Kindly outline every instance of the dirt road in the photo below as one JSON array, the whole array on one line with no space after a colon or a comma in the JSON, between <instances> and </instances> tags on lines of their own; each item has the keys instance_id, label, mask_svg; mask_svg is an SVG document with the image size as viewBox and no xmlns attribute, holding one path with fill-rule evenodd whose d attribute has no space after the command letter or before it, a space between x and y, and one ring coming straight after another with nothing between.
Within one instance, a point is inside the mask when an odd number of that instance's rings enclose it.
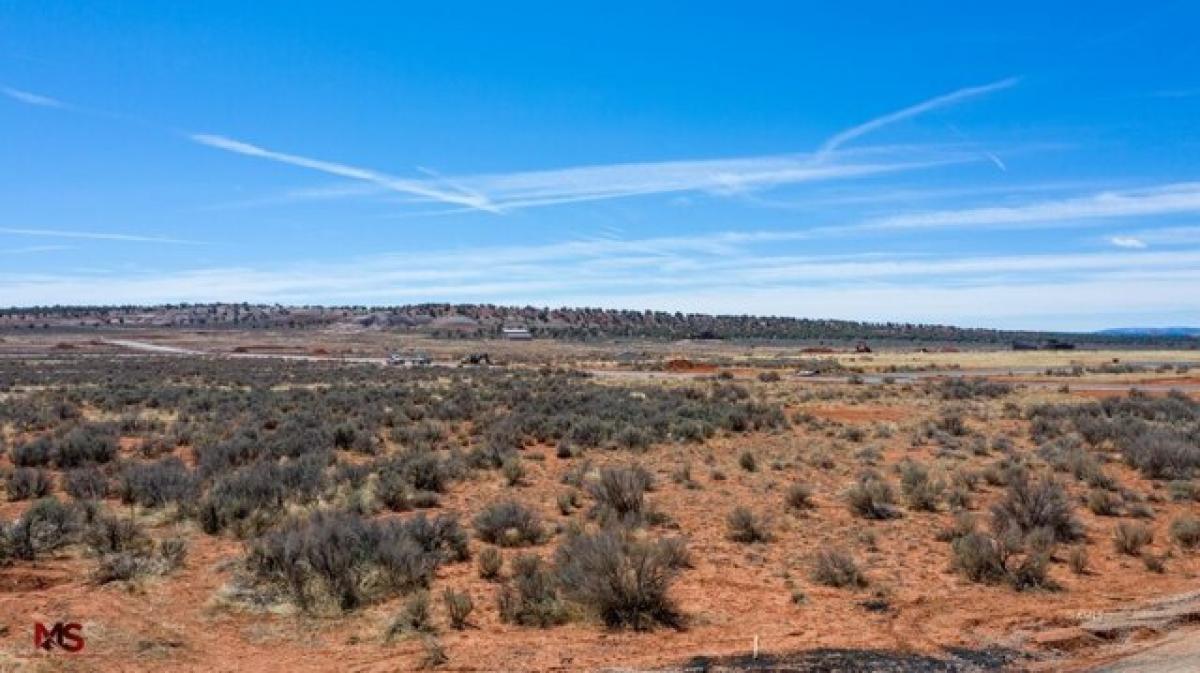
<instances>
[{"instance_id":1,"label":"dirt road","mask_svg":"<svg viewBox=\"0 0 1200 673\"><path fill-rule=\"evenodd\" d=\"M1165 637L1162 641L1143 651L1106 665L1093 669L1097 673L1194 673L1200 670L1200 629L1179 630Z\"/></svg>"},{"instance_id":2,"label":"dirt road","mask_svg":"<svg viewBox=\"0 0 1200 673\"><path fill-rule=\"evenodd\" d=\"M203 355L203 352L183 348L174 346L155 344L140 341L121 339L104 339L103 342L108 344L145 352L165 354L190 355Z\"/></svg>"},{"instance_id":3,"label":"dirt road","mask_svg":"<svg viewBox=\"0 0 1200 673\"><path fill-rule=\"evenodd\" d=\"M106 339L104 343L146 353L188 356L212 356L234 358L315 361L386 365L388 359L379 357L348 357L286 353L243 353L209 352L127 339ZM975 377L993 378L1036 375L1042 372L1042 368L1023 367L1019 368L992 368L935 370L889 374L868 374L860 377L863 382L873 384L882 383L885 379L899 383L912 383L929 379ZM1044 389L1058 389L1065 385L1074 391L1106 392L1121 393L1136 389L1146 392L1166 392L1177 390L1188 393L1200 393L1200 384L1184 383L1152 383L1077 381L1041 381L1019 380L1013 382L1033 388ZM705 372L683 372L592 369L587 372L598 377L630 381L645 380L689 380L713 375ZM795 380L814 384L846 384L852 379L847 376L810 376ZM435 366L457 366L456 362L434 362Z\"/></svg>"}]
</instances>

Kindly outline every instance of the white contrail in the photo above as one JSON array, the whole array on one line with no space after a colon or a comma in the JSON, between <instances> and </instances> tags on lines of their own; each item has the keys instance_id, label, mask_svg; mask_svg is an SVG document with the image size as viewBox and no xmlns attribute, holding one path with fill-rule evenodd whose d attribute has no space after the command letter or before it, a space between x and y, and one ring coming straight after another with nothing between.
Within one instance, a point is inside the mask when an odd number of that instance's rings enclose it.
<instances>
[{"instance_id":1,"label":"white contrail","mask_svg":"<svg viewBox=\"0 0 1200 673\"><path fill-rule=\"evenodd\" d=\"M456 179L459 183L489 195L503 209L516 209L645 195L696 192L724 195L741 193L746 190L782 185L842 179L927 168L974 160L971 156L959 151L933 151L902 147L881 149L855 154L854 160L816 164L810 155L778 155L709 160L690 160L586 166L538 171L488 175L464 176Z\"/></svg>"},{"instance_id":2,"label":"white contrail","mask_svg":"<svg viewBox=\"0 0 1200 673\"><path fill-rule=\"evenodd\" d=\"M40 246L28 246L17 248L0 249L0 254L5 255L21 255L35 253L57 251L72 249L72 246L58 245L44 245Z\"/></svg>"},{"instance_id":3,"label":"white contrail","mask_svg":"<svg viewBox=\"0 0 1200 673\"><path fill-rule=\"evenodd\" d=\"M45 229L0 227L0 234L27 236L118 241L187 244L198 244L201 242L188 240L164 237L102 232Z\"/></svg>"},{"instance_id":4,"label":"white contrail","mask_svg":"<svg viewBox=\"0 0 1200 673\"><path fill-rule=\"evenodd\" d=\"M950 105L966 99L982 95L1014 86L1019 82L1019 78L1012 77L983 85L963 88L881 116L838 133L826 140L819 149L817 155L820 160L847 142L895 122L914 117L929 111Z\"/></svg>"},{"instance_id":5,"label":"white contrail","mask_svg":"<svg viewBox=\"0 0 1200 673\"><path fill-rule=\"evenodd\" d=\"M465 194L437 189L426 182L393 177L373 170L270 150L245 142L213 134L192 134L188 137L197 143L235 153L269 160L375 184L386 189L443 202L491 212L500 211L484 197L476 194Z\"/></svg>"},{"instance_id":6,"label":"white contrail","mask_svg":"<svg viewBox=\"0 0 1200 673\"><path fill-rule=\"evenodd\" d=\"M432 177L406 181L406 190L391 189L374 180L355 186L341 185L313 190L294 190L283 195L231 205L255 205L314 199L374 196L391 191L403 191L417 201L430 201L429 192L450 193L459 201L471 201L466 205L419 215L470 212L484 204L501 211L650 195L695 192L725 195L781 185L855 178L887 173L925 169L977 160L977 153L957 148L896 146L840 152L839 161L817 164L810 153L715 159L687 160L581 166L534 171L446 177L423 168L417 170ZM357 168L341 166L337 174L365 181ZM415 213L400 213L397 217L410 217ZM226 149L242 152L242 147Z\"/></svg>"},{"instance_id":7,"label":"white contrail","mask_svg":"<svg viewBox=\"0 0 1200 673\"><path fill-rule=\"evenodd\" d=\"M1018 225L1046 222L1063 222L1084 220L1191 213L1200 213L1200 181L1168 184L1140 190L1106 191L1079 197L1031 203L1022 205L972 208L909 213L879 218L863 224L840 228L849 230L932 228L936 227Z\"/></svg>"},{"instance_id":8,"label":"white contrail","mask_svg":"<svg viewBox=\"0 0 1200 673\"><path fill-rule=\"evenodd\" d=\"M60 108L64 108L67 106L62 102L53 98L5 86L0 86L0 92L12 99L25 104L43 107Z\"/></svg>"},{"instance_id":9,"label":"white contrail","mask_svg":"<svg viewBox=\"0 0 1200 673\"><path fill-rule=\"evenodd\" d=\"M718 195L743 194L749 190L789 184L850 178L899 171L915 170L974 160L961 148L918 146L883 146L841 153L839 162L822 162L817 154L787 154L720 159L683 160L584 166L500 174L444 176L419 167L427 177L401 178L372 169L270 149L220 134L183 133L187 140L223 151L299 167L354 180L368 190L337 188L334 195L370 195L370 189L406 195L417 201L433 201L454 207L449 212L486 211L496 213L512 210L636 196L700 191ZM1009 85L1008 80L983 87L961 90L843 132L826 144L827 150L879 126L972 95ZM59 108L158 127L108 112L84 109L41 95L0 85L0 92L25 104ZM303 193L285 195L283 201L307 196ZM321 190L315 196L327 196L327 190Z\"/></svg>"},{"instance_id":10,"label":"white contrail","mask_svg":"<svg viewBox=\"0 0 1200 673\"><path fill-rule=\"evenodd\" d=\"M428 177L403 178L362 167L274 150L219 134L184 133L190 141L220 150L347 178L384 193L399 193L420 201L433 201L467 211L499 212L580 202L682 192L705 192L718 195L742 194L750 190L790 184L858 177L890 172L922 169L974 160L963 148L919 146L884 146L839 153L839 162L822 161L822 157L846 142L883 125L970 97L1013 85L1017 79L1009 79L983 86L963 89L862 124L832 137L818 154L788 154L721 159L667 161L586 166L488 175L444 176L419 168ZM111 113L81 109L51 98L2 86L0 92L26 104L61 108L120 119ZM352 195L360 192L338 188L337 195ZM1000 167L1004 165L993 155L987 156Z\"/></svg>"}]
</instances>

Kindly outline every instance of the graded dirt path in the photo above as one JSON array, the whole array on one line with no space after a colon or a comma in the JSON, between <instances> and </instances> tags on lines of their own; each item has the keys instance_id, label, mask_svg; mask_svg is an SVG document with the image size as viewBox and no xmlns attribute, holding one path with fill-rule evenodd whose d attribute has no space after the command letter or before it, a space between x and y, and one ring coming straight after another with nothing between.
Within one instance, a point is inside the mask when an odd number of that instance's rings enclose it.
<instances>
[{"instance_id":1,"label":"graded dirt path","mask_svg":"<svg viewBox=\"0 0 1200 673\"><path fill-rule=\"evenodd\" d=\"M1095 615L1081 622L1076 630L1080 637L1076 642L1087 639L1096 649L1080 651L1081 659L1068 670L1102 673L1194 673L1200 669L1200 591L1172 595L1134 607Z\"/></svg>"},{"instance_id":2,"label":"graded dirt path","mask_svg":"<svg viewBox=\"0 0 1200 673\"><path fill-rule=\"evenodd\" d=\"M104 342L109 344L140 351L155 353L185 355L202 355L202 352L169 345L155 344L141 341L121 339L105 339Z\"/></svg>"},{"instance_id":3,"label":"graded dirt path","mask_svg":"<svg viewBox=\"0 0 1200 673\"><path fill-rule=\"evenodd\" d=\"M1157 644L1143 651L1095 669L1096 673L1194 673L1200 670L1200 629L1190 629L1176 632L1169 635Z\"/></svg>"}]
</instances>

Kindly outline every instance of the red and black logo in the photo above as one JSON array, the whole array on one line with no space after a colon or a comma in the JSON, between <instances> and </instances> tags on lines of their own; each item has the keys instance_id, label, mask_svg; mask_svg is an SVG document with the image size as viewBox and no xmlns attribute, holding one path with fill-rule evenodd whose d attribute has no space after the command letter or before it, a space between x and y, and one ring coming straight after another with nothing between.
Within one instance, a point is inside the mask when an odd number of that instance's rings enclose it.
<instances>
[{"instance_id":1,"label":"red and black logo","mask_svg":"<svg viewBox=\"0 0 1200 673\"><path fill-rule=\"evenodd\" d=\"M36 648L49 651L57 647L69 652L77 652L83 650L85 640L82 636L82 625L78 623L56 623L49 629L43 624L39 622L34 623L34 644Z\"/></svg>"}]
</instances>

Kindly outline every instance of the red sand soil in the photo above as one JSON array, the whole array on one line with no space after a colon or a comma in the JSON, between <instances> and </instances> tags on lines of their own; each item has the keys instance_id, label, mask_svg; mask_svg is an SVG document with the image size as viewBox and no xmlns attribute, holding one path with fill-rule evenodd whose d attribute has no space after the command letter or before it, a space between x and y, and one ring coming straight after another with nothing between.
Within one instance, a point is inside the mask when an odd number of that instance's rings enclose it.
<instances>
[{"instance_id":1,"label":"red sand soil","mask_svg":"<svg viewBox=\"0 0 1200 673\"><path fill-rule=\"evenodd\" d=\"M899 421L913 416L913 410L906 407L866 405L818 405L803 408L812 415L822 418L835 421L856 423L882 421Z\"/></svg>"},{"instance_id":2,"label":"red sand soil","mask_svg":"<svg viewBox=\"0 0 1200 673\"><path fill-rule=\"evenodd\" d=\"M1149 384L1161 384L1165 385L1169 384L1186 385L1191 386L1200 385L1200 376L1172 376L1174 377L1152 378L1139 379L1138 383Z\"/></svg>"},{"instance_id":3,"label":"red sand soil","mask_svg":"<svg viewBox=\"0 0 1200 673\"><path fill-rule=\"evenodd\" d=\"M690 373L709 373L717 371L717 367L711 364L699 363L683 358L668 360L664 365L664 370L669 372Z\"/></svg>"},{"instance_id":4,"label":"red sand soil","mask_svg":"<svg viewBox=\"0 0 1200 673\"><path fill-rule=\"evenodd\" d=\"M938 654L946 646L1006 645L1036 649L1035 634L1074 626L1082 615L1196 588L1200 555L1173 553L1164 575L1146 571L1140 560L1115 553L1110 538L1119 518L1094 516L1082 506L1075 511L1087 527L1091 574L1074 576L1059 557L1050 570L1062 591L1017 593L1006 587L972 584L950 569L950 546L934 537L953 520L950 512L906 512L902 519L875 523L852 516L841 495L861 468L852 447L799 427L769 435L713 439L707 446L662 446L642 455L594 450L587 456L595 465L640 463L655 474L658 486L648 499L671 520L654 534L686 535L694 567L684 571L671 592L688 621L687 629L640 633L610 630L587 618L546 630L505 625L496 616L496 585L479 578L474 561L441 566L431 592L440 641L450 658L446 671L585 670L614 666L645 667L676 666L693 656L745 654L757 635L765 652L786 652L824 647L875 648ZM391 671L416 669L424 653L419 639L408 637L384 644L382 633L404 600L396 599L339 617L307 617L224 607L216 599L245 547L236 539L203 535L191 524L159 523L150 530L163 536L182 526L191 544L185 566L173 575L132 584L93 585L86 577L94 562L76 552L0 570L0 621L10 632L0 638L0 670L6 666L5 653L36 670L116 670ZM484 505L502 497L515 497L537 508L549 524L566 523L554 504L564 473L579 461L558 458L550 447L526 449L544 459L526 461L528 486L510 489L494 471L454 485L441 510L458 513L465 522ZM812 554L826 546L850 550L868 575L872 585L863 591L816 586L808 577ZM29 644L33 620L82 622L88 647L77 655L38 652ZM739 503L771 517L774 539L765 545L743 545L727 539L724 518ZM917 420L925 411L914 407L823 404L802 408L823 417L844 421ZM461 632L446 627L440 592L446 587L468 592L474 601L473 627ZM903 431L870 442L883 448L886 466L903 457L933 461L933 447L912 448L909 434ZM1153 553L1169 551L1167 527L1174 516L1197 505L1155 502ZM793 481L811 485L816 509L798 515L783 508L783 493ZM1124 486L1145 494L1157 487L1119 463L1104 468ZM973 505L981 520L1002 489L982 485ZM813 468L808 459L816 446L828 447L837 465L832 469ZM674 484L670 475L685 461L700 489ZM754 473L738 468L738 454L753 449L761 467ZM888 610L870 613L860 603L878 593L887 600ZM0 517L14 518L27 503L2 503ZM794 604L788 577L807 598ZM556 544L552 541L533 550L549 557ZM1081 498L1086 489L1071 481L1072 496ZM113 511L129 511L114 500ZM504 549L506 560L519 552Z\"/></svg>"},{"instance_id":5,"label":"red sand soil","mask_svg":"<svg viewBox=\"0 0 1200 673\"><path fill-rule=\"evenodd\" d=\"M236 353L267 352L301 352L305 350L305 346L297 345L275 344L244 344L233 347L230 352Z\"/></svg>"},{"instance_id":6,"label":"red sand soil","mask_svg":"<svg viewBox=\"0 0 1200 673\"><path fill-rule=\"evenodd\" d=\"M1070 394L1091 399L1102 399L1112 397L1115 391L1107 390L1080 390L1072 389ZM1161 390L1141 390L1141 394L1151 397L1163 397L1169 394L1169 391ZM1200 399L1200 390L1184 391L1184 394L1188 397L1194 399Z\"/></svg>"}]
</instances>

